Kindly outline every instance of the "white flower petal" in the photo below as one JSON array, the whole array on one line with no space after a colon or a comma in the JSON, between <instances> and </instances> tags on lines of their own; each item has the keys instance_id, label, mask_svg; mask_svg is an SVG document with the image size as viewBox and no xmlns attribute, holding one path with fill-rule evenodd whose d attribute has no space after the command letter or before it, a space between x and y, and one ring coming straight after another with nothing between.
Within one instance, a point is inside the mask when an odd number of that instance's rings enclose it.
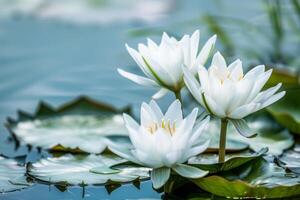
<instances>
[{"instance_id":1,"label":"white flower petal","mask_svg":"<svg viewBox=\"0 0 300 200\"><path fill-rule=\"evenodd\" d=\"M149 149L149 134L143 134L143 131L134 119L133 119L128 115L124 113L123 115L124 117L125 125L127 129L129 136L130 139L134 147L138 149L145 150ZM143 141L145 138L148 141L145 145Z\"/></svg>"},{"instance_id":2,"label":"white flower petal","mask_svg":"<svg viewBox=\"0 0 300 200\"><path fill-rule=\"evenodd\" d=\"M150 79L140 76L136 75L132 73L127 72L121 69L118 69L119 74L128 79L138 84L145 86L158 86L158 84L154 81Z\"/></svg>"},{"instance_id":3,"label":"white flower petal","mask_svg":"<svg viewBox=\"0 0 300 200\"><path fill-rule=\"evenodd\" d=\"M188 161L186 160L180 160L183 158L182 155L183 154L185 149L184 148L182 149L176 148L176 150L172 150L172 151L166 154L165 158L165 162L166 166L170 166L170 167L177 163L178 162L182 163Z\"/></svg>"},{"instance_id":4,"label":"white flower petal","mask_svg":"<svg viewBox=\"0 0 300 200\"><path fill-rule=\"evenodd\" d=\"M193 67L190 65L192 64L191 61L191 46L190 39L188 35L185 35L180 41L181 47L184 53L184 64L189 68Z\"/></svg>"},{"instance_id":5,"label":"white flower petal","mask_svg":"<svg viewBox=\"0 0 300 200\"><path fill-rule=\"evenodd\" d=\"M180 101L177 98L169 107L164 117L166 119L164 120L180 121L183 119L181 105Z\"/></svg>"},{"instance_id":6,"label":"white flower petal","mask_svg":"<svg viewBox=\"0 0 300 200\"><path fill-rule=\"evenodd\" d=\"M171 41L171 39L166 32L163 32L162 39L161 40L161 44L164 43L170 43Z\"/></svg>"},{"instance_id":7,"label":"white flower petal","mask_svg":"<svg viewBox=\"0 0 300 200\"><path fill-rule=\"evenodd\" d=\"M272 96L273 95L279 90L282 85L282 83L278 83L277 85L268 89L264 91L259 93L255 98L253 101L254 102L258 102L262 103Z\"/></svg>"},{"instance_id":8,"label":"white flower petal","mask_svg":"<svg viewBox=\"0 0 300 200\"><path fill-rule=\"evenodd\" d=\"M218 52L214 54L212 61L212 66L214 66L218 68L218 71L219 69L221 73L227 76L227 66L226 62L224 58L221 54L222 53Z\"/></svg>"},{"instance_id":9,"label":"white flower petal","mask_svg":"<svg viewBox=\"0 0 300 200\"><path fill-rule=\"evenodd\" d=\"M198 30L196 30L192 35L190 39L190 57L193 59L195 59L197 55L198 51L199 43L200 35L200 31ZM191 62L192 64L192 61Z\"/></svg>"},{"instance_id":10,"label":"white flower petal","mask_svg":"<svg viewBox=\"0 0 300 200\"><path fill-rule=\"evenodd\" d=\"M125 113L123 113L123 118L126 126L127 126L133 129L137 130L141 127L139 125L132 117Z\"/></svg>"},{"instance_id":11,"label":"white flower petal","mask_svg":"<svg viewBox=\"0 0 300 200\"><path fill-rule=\"evenodd\" d=\"M192 131L192 129L194 126L198 113L198 108L194 108L190 114L185 118L186 122L186 127L185 132L188 133Z\"/></svg>"},{"instance_id":12,"label":"white flower petal","mask_svg":"<svg viewBox=\"0 0 300 200\"><path fill-rule=\"evenodd\" d=\"M172 140L173 138L173 145L176 145L176 149L186 149L188 144L188 142L194 132L192 131L197 117L198 112L198 108L194 108L192 112L180 123L176 123L176 129L178 134L173 135ZM177 125L178 124L180 125Z\"/></svg>"},{"instance_id":13,"label":"white flower petal","mask_svg":"<svg viewBox=\"0 0 300 200\"><path fill-rule=\"evenodd\" d=\"M135 50L127 45L126 43L125 45L127 50L130 55L135 61L139 67L143 72L144 74L150 78L154 78L153 77L151 73L145 64L140 53Z\"/></svg>"},{"instance_id":14,"label":"white flower petal","mask_svg":"<svg viewBox=\"0 0 300 200\"><path fill-rule=\"evenodd\" d=\"M232 63L228 66L228 70L230 71L230 76L228 77L232 80L237 81L243 78L243 71L242 64L241 60L238 59Z\"/></svg>"},{"instance_id":15,"label":"white flower petal","mask_svg":"<svg viewBox=\"0 0 300 200\"><path fill-rule=\"evenodd\" d=\"M243 105L237 108L231 113L230 113L228 117L229 117L233 119L241 119L252 113L256 111L257 107L258 109L260 105L255 103L251 103L249 104Z\"/></svg>"},{"instance_id":16,"label":"white flower petal","mask_svg":"<svg viewBox=\"0 0 300 200\"><path fill-rule=\"evenodd\" d=\"M162 66L157 61L153 59L152 53L148 48L148 47L143 44L139 44L138 48L140 53L145 60L144 62L154 78L155 78L156 82L163 86L168 85L172 85L177 84L177 80L174 79L172 75ZM146 60L147 63L145 63Z\"/></svg>"},{"instance_id":17,"label":"white flower petal","mask_svg":"<svg viewBox=\"0 0 300 200\"><path fill-rule=\"evenodd\" d=\"M198 124L197 125L194 129L193 131L193 135L191 137L189 141L190 144L193 145L197 143L199 139L202 134L203 132L204 134L204 130L206 130L209 124L210 118L209 116L207 117Z\"/></svg>"},{"instance_id":18,"label":"white flower petal","mask_svg":"<svg viewBox=\"0 0 300 200\"><path fill-rule=\"evenodd\" d=\"M200 178L205 176L210 172L202 170L198 168L188 165L182 164L178 164L172 168L175 172L184 177L188 178L197 179L195 178Z\"/></svg>"},{"instance_id":19,"label":"white flower petal","mask_svg":"<svg viewBox=\"0 0 300 200\"><path fill-rule=\"evenodd\" d=\"M186 67L183 67L184 76L184 80L185 84L195 99L202 105L204 104L203 101L201 94L201 88L197 80L196 79Z\"/></svg>"},{"instance_id":20,"label":"white flower petal","mask_svg":"<svg viewBox=\"0 0 300 200\"><path fill-rule=\"evenodd\" d=\"M257 78L259 75L264 73L265 71L265 66L263 65L259 65L253 68L248 72L246 73L244 78L248 78L250 79Z\"/></svg>"},{"instance_id":21,"label":"white flower petal","mask_svg":"<svg viewBox=\"0 0 300 200\"><path fill-rule=\"evenodd\" d=\"M225 112L221 106L216 103L214 99L212 99L208 94L207 96L204 92L205 99L207 103L209 108L212 112L212 114L213 114L221 118L226 117L226 116Z\"/></svg>"},{"instance_id":22,"label":"white flower petal","mask_svg":"<svg viewBox=\"0 0 300 200\"><path fill-rule=\"evenodd\" d=\"M188 159L201 153L205 151L208 147L210 143L209 139L208 141L207 141L203 144L198 145L191 148L186 152L186 156L184 156Z\"/></svg>"},{"instance_id":23,"label":"white flower petal","mask_svg":"<svg viewBox=\"0 0 300 200\"><path fill-rule=\"evenodd\" d=\"M201 85L203 92L208 92L209 90L209 79L208 72L202 65L201 67L200 65L198 74Z\"/></svg>"},{"instance_id":24,"label":"white flower petal","mask_svg":"<svg viewBox=\"0 0 300 200\"><path fill-rule=\"evenodd\" d=\"M123 148L114 144L115 145L110 144L108 147L109 150L115 154L132 162L140 165L143 165L136 157L132 155L131 151L127 148Z\"/></svg>"},{"instance_id":25,"label":"white flower petal","mask_svg":"<svg viewBox=\"0 0 300 200\"><path fill-rule=\"evenodd\" d=\"M147 38L147 42L148 46L152 51L157 50L158 47L156 43L149 38Z\"/></svg>"},{"instance_id":26,"label":"white flower petal","mask_svg":"<svg viewBox=\"0 0 300 200\"><path fill-rule=\"evenodd\" d=\"M164 167L164 168L153 169L151 173L151 179L153 183L153 187L156 189L157 189L163 186L168 180L170 176L171 171L170 168L168 168Z\"/></svg>"},{"instance_id":27,"label":"white flower petal","mask_svg":"<svg viewBox=\"0 0 300 200\"><path fill-rule=\"evenodd\" d=\"M287 92L284 91L280 92L272 96L267 100L264 102L263 103L259 109L262 109L272 104L282 98L286 93Z\"/></svg>"},{"instance_id":28,"label":"white flower petal","mask_svg":"<svg viewBox=\"0 0 300 200\"><path fill-rule=\"evenodd\" d=\"M162 119L164 115L163 114L160 108L157 103L153 100L151 100L149 105L156 115L157 119Z\"/></svg>"},{"instance_id":29,"label":"white flower petal","mask_svg":"<svg viewBox=\"0 0 300 200\"><path fill-rule=\"evenodd\" d=\"M201 50L197 58L197 64L200 65L204 65L206 62L214 47L216 40L217 36L215 35L211 37L205 44Z\"/></svg>"},{"instance_id":30,"label":"white flower petal","mask_svg":"<svg viewBox=\"0 0 300 200\"><path fill-rule=\"evenodd\" d=\"M139 162L148 167L154 168L158 168L163 166L162 162L160 161L162 160L156 159L158 158L153 155L151 157L147 151L147 153L142 151L139 149L134 149L136 150L131 150L132 155L137 158Z\"/></svg>"},{"instance_id":31,"label":"white flower petal","mask_svg":"<svg viewBox=\"0 0 300 200\"><path fill-rule=\"evenodd\" d=\"M230 108L233 102L233 100L236 96L235 92L236 86L234 82L229 79L225 79L227 80L224 80L223 84L220 85L220 89L218 93L215 93L215 95L216 103L222 107L226 114L228 114L230 110Z\"/></svg>"},{"instance_id":32,"label":"white flower petal","mask_svg":"<svg viewBox=\"0 0 300 200\"><path fill-rule=\"evenodd\" d=\"M248 102L249 102L253 100L258 94L264 86L270 77L272 72L272 69L271 69L266 72L261 74L257 77L252 78L256 81L254 81L254 85L252 90L248 96L247 100L245 101Z\"/></svg>"},{"instance_id":33,"label":"white flower petal","mask_svg":"<svg viewBox=\"0 0 300 200\"><path fill-rule=\"evenodd\" d=\"M166 95L169 91L168 89L162 88L152 96L152 99L159 99Z\"/></svg>"},{"instance_id":34,"label":"white flower petal","mask_svg":"<svg viewBox=\"0 0 300 200\"><path fill-rule=\"evenodd\" d=\"M155 149L159 151L161 155L165 155L165 153L169 152L171 148L171 140L172 136L166 130L162 128L158 128L154 135L154 143L155 143L157 148Z\"/></svg>"},{"instance_id":35,"label":"white flower petal","mask_svg":"<svg viewBox=\"0 0 300 200\"><path fill-rule=\"evenodd\" d=\"M230 105L227 108L227 113L231 113L233 110L242 105L248 104L251 101L247 100L249 99L249 95L253 89L253 85L255 81L256 80L242 79L234 84L234 88L231 92L232 97L230 101L231 101Z\"/></svg>"},{"instance_id":36,"label":"white flower petal","mask_svg":"<svg viewBox=\"0 0 300 200\"><path fill-rule=\"evenodd\" d=\"M147 103L143 102L141 108L141 114L140 116L141 120L141 124L142 126L147 128L148 127L154 123L152 122L154 122L158 123L160 120L157 116L155 112L152 109Z\"/></svg>"}]
</instances>

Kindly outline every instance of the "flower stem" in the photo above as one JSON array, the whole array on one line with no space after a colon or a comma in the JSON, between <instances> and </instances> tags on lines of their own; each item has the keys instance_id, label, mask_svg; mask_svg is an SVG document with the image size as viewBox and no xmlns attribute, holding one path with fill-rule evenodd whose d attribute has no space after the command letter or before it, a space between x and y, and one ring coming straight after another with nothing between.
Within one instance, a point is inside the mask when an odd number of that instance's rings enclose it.
<instances>
[{"instance_id":1,"label":"flower stem","mask_svg":"<svg viewBox=\"0 0 300 200\"><path fill-rule=\"evenodd\" d=\"M228 121L226 118L222 118L224 119L221 119L221 128L220 135L219 152L219 161L220 163L225 161L226 147L226 136Z\"/></svg>"},{"instance_id":2,"label":"flower stem","mask_svg":"<svg viewBox=\"0 0 300 200\"><path fill-rule=\"evenodd\" d=\"M177 91L174 91L174 92L176 99L178 99L182 105L182 100L180 90Z\"/></svg>"}]
</instances>

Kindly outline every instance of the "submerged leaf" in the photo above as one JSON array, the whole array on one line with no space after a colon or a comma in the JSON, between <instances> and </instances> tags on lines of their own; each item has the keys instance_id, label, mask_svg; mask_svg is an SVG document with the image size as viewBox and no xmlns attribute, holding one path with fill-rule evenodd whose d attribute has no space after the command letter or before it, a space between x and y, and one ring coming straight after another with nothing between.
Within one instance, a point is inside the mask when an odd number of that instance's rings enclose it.
<instances>
[{"instance_id":1,"label":"submerged leaf","mask_svg":"<svg viewBox=\"0 0 300 200\"><path fill-rule=\"evenodd\" d=\"M125 165L126 160L114 155L102 155L76 156L68 154L64 156L56 158L49 158L43 159L36 163L30 164L28 167L28 174L35 179L39 181L45 182L51 184L58 184L62 182L67 183L67 185L93 184L104 184L110 181L120 183L133 181L137 179L144 179L149 177L149 172L151 169L143 167L139 167L127 165ZM113 167L109 170L107 169Z\"/></svg>"},{"instance_id":2,"label":"submerged leaf","mask_svg":"<svg viewBox=\"0 0 300 200\"><path fill-rule=\"evenodd\" d=\"M122 110L117 110L104 104L93 101L84 97L55 109L44 103L40 104L35 115L26 117L25 113L16 121L8 121L7 126L14 137L22 144L27 144L36 147L40 147L54 151L80 152L95 153L101 153L107 146L108 141L122 140L122 143L129 143L128 135L123 123Z\"/></svg>"},{"instance_id":3,"label":"submerged leaf","mask_svg":"<svg viewBox=\"0 0 300 200\"><path fill-rule=\"evenodd\" d=\"M26 177L25 176L26 170L24 166L20 166L15 160L3 158L4 157L0 157L0 193L10 192L26 188L30 186L31 184L26 181Z\"/></svg>"},{"instance_id":4,"label":"submerged leaf","mask_svg":"<svg viewBox=\"0 0 300 200\"><path fill-rule=\"evenodd\" d=\"M300 194L300 177L295 174L285 172L285 170L274 163L266 161L262 158L252 161L230 171L221 173L217 175L210 176L199 179L193 180L193 182L203 189L216 195L231 198L278 198L294 196Z\"/></svg>"}]
</instances>

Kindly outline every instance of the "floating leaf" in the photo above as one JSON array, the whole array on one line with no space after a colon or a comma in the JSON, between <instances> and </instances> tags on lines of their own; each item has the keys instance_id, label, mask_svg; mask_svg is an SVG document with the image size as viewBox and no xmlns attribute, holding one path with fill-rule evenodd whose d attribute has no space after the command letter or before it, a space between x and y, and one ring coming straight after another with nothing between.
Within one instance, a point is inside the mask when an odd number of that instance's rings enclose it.
<instances>
[{"instance_id":1,"label":"floating leaf","mask_svg":"<svg viewBox=\"0 0 300 200\"><path fill-rule=\"evenodd\" d=\"M86 156L78 155L72 155L68 154L61 157L55 158L49 158L43 159L36 163L30 164L28 166L28 174L35 179L44 182L51 184L59 185L62 183L69 185L92 184L96 185L100 184L104 184L110 181L120 183L133 181L137 179L144 179L149 177L149 168L125 165L126 160L116 156L108 154L100 155L90 155ZM111 167L114 166L112 170L115 170L114 173L107 173L109 168ZM123 165L120 163L124 163Z\"/></svg>"},{"instance_id":2,"label":"floating leaf","mask_svg":"<svg viewBox=\"0 0 300 200\"><path fill-rule=\"evenodd\" d=\"M56 151L80 152L95 153L101 153L106 147L107 140L113 141L117 140L127 144L129 141L126 130L124 127L121 113L126 110L117 110L109 106L92 100L85 97L80 98L55 109L42 102L33 116L20 111L18 120L8 120L7 126L14 137L22 144L28 144L36 147L40 147Z\"/></svg>"},{"instance_id":3,"label":"floating leaf","mask_svg":"<svg viewBox=\"0 0 300 200\"><path fill-rule=\"evenodd\" d=\"M24 166L20 166L16 161L11 159L7 159L3 157L0 157L0 193L16 191L17 190L23 189L30 186L31 184L26 181L26 177L24 176L26 172L26 170Z\"/></svg>"},{"instance_id":4,"label":"floating leaf","mask_svg":"<svg viewBox=\"0 0 300 200\"><path fill-rule=\"evenodd\" d=\"M196 166L204 170L206 170L210 172L210 173L214 173L222 171L227 171L233 169L242 165L265 154L268 150L267 148L263 148L258 152L251 153L250 151L246 151L235 153L226 154L224 163L219 163L218 160L218 154L201 154L197 156L190 159L189 159L188 163L194 166Z\"/></svg>"},{"instance_id":5,"label":"floating leaf","mask_svg":"<svg viewBox=\"0 0 300 200\"><path fill-rule=\"evenodd\" d=\"M192 181L195 183L201 188L216 195L231 198L280 198L294 196L300 194L300 177L295 174L291 173L287 173L284 169L276 165L275 163L269 162L262 158L256 159L237 168L233 170L195 180Z\"/></svg>"},{"instance_id":6,"label":"floating leaf","mask_svg":"<svg viewBox=\"0 0 300 200\"><path fill-rule=\"evenodd\" d=\"M283 126L290 130L291 132L295 133L300 134L300 100L299 102L300 88L292 90L288 90L284 98L283 98L279 101L267 109L275 119L279 123Z\"/></svg>"},{"instance_id":7,"label":"floating leaf","mask_svg":"<svg viewBox=\"0 0 300 200\"><path fill-rule=\"evenodd\" d=\"M285 168L295 173L300 174L300 144L296 144L294 148L289 150L285 152L284 153L284 154L280 156L278 160L280 165Z\"/></svg>"},{"instance_id":8,"label":"floating leaf","mask_svg":"<svg viewBox=\"0 0 300 200\"><path fill-rule=\"evenodd\" d=\"M227 139L226 148L226 152L229 153L239 152L245 150L249 147L249 145L243 142L238 141L230 139ZM208 153L217 153L219 149L219 138L216 138L212 139L208 148L206 151Z\"/></svg>"},{"instance_id":9,"label":"floating leaf","mask_svg":"<svg viewBox=\"0 0 300 200\"><path fill-rule=\"evenodd\" d=\"M200 178L206 176L209 172L190 165L181 164L177 164L172 168L175 172L183 177L195 179L196 178Z\"/></svg>"}]
</instances>

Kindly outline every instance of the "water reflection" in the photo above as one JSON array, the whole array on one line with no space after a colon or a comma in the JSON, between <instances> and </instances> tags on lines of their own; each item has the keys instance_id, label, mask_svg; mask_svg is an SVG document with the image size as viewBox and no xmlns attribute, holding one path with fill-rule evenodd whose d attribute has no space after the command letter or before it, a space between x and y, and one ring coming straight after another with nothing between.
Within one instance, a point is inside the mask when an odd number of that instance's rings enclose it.
<instances>
[{"instance_id":1,"label":"water reflection","mask_svg":"<svg viewBox=\"0 0 300 200\"><path fill-rule=\"evenodd\" d=\"M125 0L121 1L115 0L54 0L50 1L46 0L2 0L0 3L0 16L5 17L36 17L40 19L52 19L69 22L84 24L105 24L118 21L129 21L134 20L148 22L153 22L158 20L165 16L172 7L173 3L173 0L167 0L163 1L157 0L142 0L138 1L130 0Z\"/></svg>"}]
</instances>

